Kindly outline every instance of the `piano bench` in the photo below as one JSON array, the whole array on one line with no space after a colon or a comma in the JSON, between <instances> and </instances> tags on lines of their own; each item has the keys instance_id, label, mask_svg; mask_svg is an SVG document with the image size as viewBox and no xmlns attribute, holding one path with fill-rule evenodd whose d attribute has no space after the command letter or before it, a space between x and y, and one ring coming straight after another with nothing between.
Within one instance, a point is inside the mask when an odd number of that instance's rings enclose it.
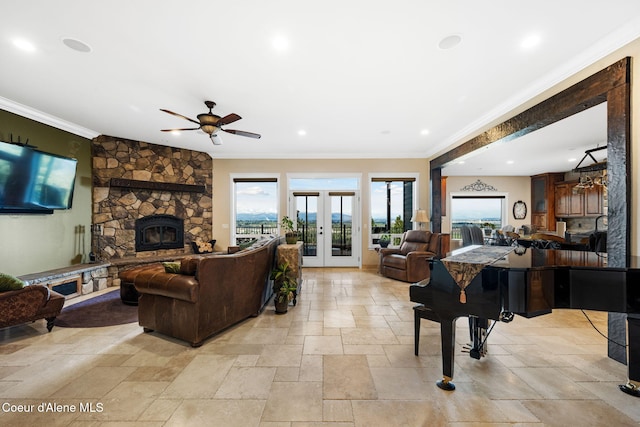
<instances>
[{"instance_id":1,"label":"piano bench","mask_svg":"<svg viewBox=\"0 0 640 427\"><path fill-rule=\"evenodd\" d=\"M420 325L421 319L425 319L440 323L440 320L437 315L434 311L425 307L424 304L418 304L413 307L414 313L414 335L415 355L418 356L419 354L419 345Z\"/></svg>"}]
</instances>

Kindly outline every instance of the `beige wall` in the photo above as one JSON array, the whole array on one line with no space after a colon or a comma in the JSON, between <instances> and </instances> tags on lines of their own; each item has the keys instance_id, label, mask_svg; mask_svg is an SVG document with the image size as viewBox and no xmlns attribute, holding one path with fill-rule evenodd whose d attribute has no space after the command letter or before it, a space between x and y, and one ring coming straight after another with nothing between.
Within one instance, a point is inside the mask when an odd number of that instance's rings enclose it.
<instances>
[{"instance_id":1,"label":"beige wall","mask_svg":"<svg viewBox=\"0 0 640 427\"><path fill-rule=\"evenodd\" d=\"M442 217L442 232L449 232L451 228L451 219L450 215L451 211L450 198L451 193L460 193L472 195L476 192L461 191L462 188L479 180L486 184L495 187L498 193L507 193L507 219L505 224L510 224L517 228L523 225L531 223L530 214L530 178L526 176L524 177L508 177L500 176L478 177L459 177L454 176L447 177L446 196L446 211L447 215ZM527 205L528 210L527 217L523 220L517 220L513 217L512 206L518 200L524 201Z\"/></svg>"},{"instance_id":2,"label":"beige wall","mask_svg":"<svg viewBox=\"0 0 640 427\"><path fill-rule=\"evenodd\" d=\"M0 272L15 275L20 275L69 266L78 262L77 255L82 253L82 245L77 243L76 225L85 225L84 247L86 256L90 251L91 192L91 164L90 141L86 139L16 115L0 110L0 140L9 142L11 133L15 142L19 135L23 142L28 138L30 144L43 151L78 159L77 173L72 210L57 210L51 215L32 214L0 215L0 234L2 238L0 246Z\"/></svg>"},{"instance_id":3,"label":"beige wall","mask_svg":"<svg viewBox=\"0 0 640 427\"><path fill-rule=\"evenodd\" d=\"M251 160L239 159L216 159L214 155L213 168L214 172L213 177L214 184L213 193L213 238L217 240L216 250L225 250L230 241L231 231L228 227L231 223L231 185L230 178L231 174L246 173L278 174L280 184L280 212L282 216L287 210L287 174L300 173L316 173L320 174L335 173L349 173L360 174L362 178L361 187L362 224L368 223L369 213L369 196L368 173L418 173L418 206L423 208L428 206L429 195L428 178L428 164L427 159L288 159ZM368 249L369 229L365 225L362 229L362 266L369 266L377 265L378 260L376 251Z\"/></svg>"}]
</instances>

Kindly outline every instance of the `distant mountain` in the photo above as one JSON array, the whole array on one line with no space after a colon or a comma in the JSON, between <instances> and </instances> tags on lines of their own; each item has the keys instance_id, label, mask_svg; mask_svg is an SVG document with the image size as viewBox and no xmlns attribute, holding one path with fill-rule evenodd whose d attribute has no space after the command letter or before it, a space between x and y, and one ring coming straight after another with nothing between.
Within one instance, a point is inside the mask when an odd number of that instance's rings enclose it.
<instances>
[{"instance_id":1,"label":"distant mountain","mask_svg":"<svg viewBox=\"0 0 640 427\"><path fill-rule=\"evenodd\" d=\"M278 218L276 213L268 213L265 212L261 213L237 213L237 220L241 221L254 222L277 222Z\"/></svg>"}]
</instances>

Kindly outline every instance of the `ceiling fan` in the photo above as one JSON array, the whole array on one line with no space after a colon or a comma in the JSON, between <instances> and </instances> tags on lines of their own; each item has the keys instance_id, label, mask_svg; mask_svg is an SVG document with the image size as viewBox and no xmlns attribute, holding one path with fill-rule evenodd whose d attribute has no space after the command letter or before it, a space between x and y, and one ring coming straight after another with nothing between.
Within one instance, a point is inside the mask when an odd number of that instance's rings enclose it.
<instances>
[{"instance_id":1,"label":"ceiling fan","mask_svg":"<svg viewBox=\"0 0 640 427\"><path fill-rule=\"evenodd\" d=\"M239 115L232 113L222 117L212 113L212 109L215 107L216 103L212 101L205 101L205 105L209 108L209 113L202 113L197 115L197 120L192 119L177 113L164 109L159 110L182 118L199 125L198 127L190 128L168 129L162 129L163 132L194 130L201 130L209 135L214 145L221 145L222 141L218 134L218 130L233 134L258 139L261 135L254 133L239 130L223 129L220 127L232 123L241 119Z\"/></svg>"}]
</instances>

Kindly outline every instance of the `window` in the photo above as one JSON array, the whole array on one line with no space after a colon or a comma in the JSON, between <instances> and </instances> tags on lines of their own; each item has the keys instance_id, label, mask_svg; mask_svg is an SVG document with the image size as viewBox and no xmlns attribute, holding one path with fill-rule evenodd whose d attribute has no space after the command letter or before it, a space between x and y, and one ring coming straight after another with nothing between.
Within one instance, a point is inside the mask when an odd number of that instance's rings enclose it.
<instances>
[{"instance_id":1,"label":"window","mask_svg":"<svg viewBox=\"0 0 640 427\"><path fill-rule=\"evenodd\" d=\"M391 245L399 245L403 232L412 229L411 219L414 209L414 202L416 191L416 177L372 177L370 184L370 198L371 202L370 213L370 222L371 226L370 233L370 245L377 244L380 236L384 234L391 234Z\"/></svg>"},{"instance_id":2,"label":"window","mask_svg":"<svg viewBox=\"0 0 640 427\"><path fill-rule=\"evenodd\" d=\"M232 235L231 241L235 241L236 245L267 235L278 235L278 210L279 202L277 178L250 178L236 177L232 179L233 184L234 208Z\"/></svg>"},{"instance_id":3,"label":"window","mask_svg":"<svg viewBox=\"0 0 640 427\"><path fill-rule=\"evenodd\" d=\"M490 233L490 230L502 228L503 222L503 218L506 218L506 195L452 195L451 204L451 239L461 239L460 227L463 225L476 225Z\"/></svg>"}]
</instances>

